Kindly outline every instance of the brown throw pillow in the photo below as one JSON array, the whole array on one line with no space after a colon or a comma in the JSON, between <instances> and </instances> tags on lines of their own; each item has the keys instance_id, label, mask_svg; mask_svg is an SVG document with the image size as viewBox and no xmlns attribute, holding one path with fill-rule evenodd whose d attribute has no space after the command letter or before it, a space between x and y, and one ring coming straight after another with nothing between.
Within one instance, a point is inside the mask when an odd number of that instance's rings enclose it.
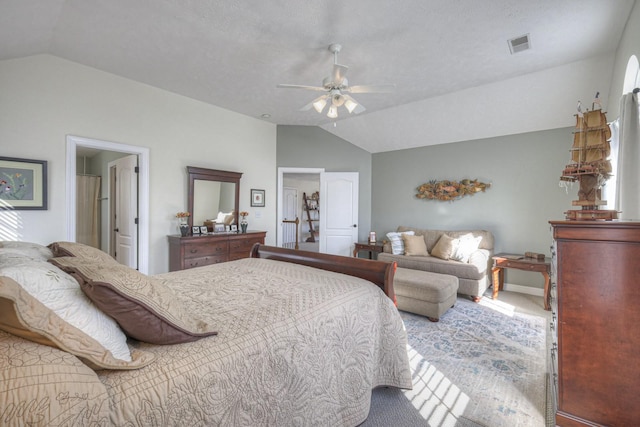
<instances>
[{"instance_id":1,"label":"brown throw pillow","mask_svg":"<svg viewBox=\"0 0 640 427\"><path fill-rule=\"evenodd\" d=\"M51 258L50 262L71 274L79 281L82 289L97 307L116 320L125 333L136 340L154 344L174 344L194 341L204 337L218 334L207 323L193 315L183 305L172 290L160 282L126 266L119 264L109 264L97 263L74 257Z\"/></svg>"},{"instance_id":2,"label":"brown throw pillow","mask_svg":"<svg viewBox=\"0 0 640 427\"><path fill-rule=\"evenodd\" d=\"M449 260L457 245L457 240L451 237L446 234L443 234L432 249L431 254L432 256L440 258L444 260Z\"/></svg>"},{"instance_id":3,"label":"brown throw pillow","mask_svg":"<svg viewBox=\"0 0 640 427\"><path fill-rule=\"evenodd\" d=\"M426 243L423 235L411 235L403 234L402 236L403 242L404 240L405 251L404 255L411 256L427 256L429 255L427 250Z\"/></svg>"}]
</instances>

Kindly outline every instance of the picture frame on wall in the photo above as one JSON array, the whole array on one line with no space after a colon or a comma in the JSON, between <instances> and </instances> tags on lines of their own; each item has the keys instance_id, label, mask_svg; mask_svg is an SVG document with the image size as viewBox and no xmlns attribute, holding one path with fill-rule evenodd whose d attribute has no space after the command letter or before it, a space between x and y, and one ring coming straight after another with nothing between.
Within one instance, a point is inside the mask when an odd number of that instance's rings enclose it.
<instances>
[{"instance_id":1,"label":"picture frame on wall","mask_svg":"<svg viewBox=\"0 0 640 427\"><path fill-rule=\"evenodd\" d=\"M251 189L251 207L265 207L265 190L257 189Z\"/></svg>"},{"instance_id":2,"label":"picture frame on wall","mask_svg":"<svg viewBox=\"0 0 640 427\"><path fill-rule=\"evenodd\" d=\"M47 210L47 161L5 157L0 157L0 210Z\"/></svg>"}]
</instances>

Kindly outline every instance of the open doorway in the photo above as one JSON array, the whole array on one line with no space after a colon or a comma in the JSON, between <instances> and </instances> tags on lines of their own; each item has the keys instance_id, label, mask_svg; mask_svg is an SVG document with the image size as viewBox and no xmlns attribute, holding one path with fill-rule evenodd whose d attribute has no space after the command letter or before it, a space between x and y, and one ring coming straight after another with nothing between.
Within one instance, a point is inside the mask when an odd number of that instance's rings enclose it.
<instances>
[{"instance_id":1,"label":"open doorway","mask_svg":"<svg viewBox=\"0 0 640 427\"><path fill-rule=\"evenodd\" d=\"M309 212L305 210L303 196L318 193L320 189L320 175L325 169L313 168L278 168L278 226L277 245L281 247L290 247L292 242L290 240L295 238L295 233L289 231L287 226L283 221L299 219L297 242L300 250L319 252L319 245L318 232L320 228L320 218L317 212Z\"/></svg>"},{"instance_id":2,"label":"open doorway","mask_svg":"<svg viewBox=\"0 0 640 427\"><path fill-rule=\"evenodd\" d=\"M108 253L112 252L110 246L110 229L113 228L109 220L109 195L107 191L109 179L109 163L116 159L134 155L138 163L138 184L137 207L138 211L136 232L137 242L137 269L143 273L148 274L149 262L149 154L148 148L72 136L67 136L66 186L67 190L67 241L78 241L77 236L77 204L78 200L76 175L78 171L83 171L83 165L78 165L78 161L83 162L89 157L100 156L93 163L101 166L94 166L90 173L84 175L100 175L105 191L100 193L99 206L101 221L99 241L100 249Z\"/></svg>"}]
</instances>

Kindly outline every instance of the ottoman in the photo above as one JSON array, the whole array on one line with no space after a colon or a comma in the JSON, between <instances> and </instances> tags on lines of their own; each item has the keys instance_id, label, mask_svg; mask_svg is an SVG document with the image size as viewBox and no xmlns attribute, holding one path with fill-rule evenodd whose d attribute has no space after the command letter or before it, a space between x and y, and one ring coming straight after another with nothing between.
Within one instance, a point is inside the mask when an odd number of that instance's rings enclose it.
<instances>
[{"instance_id":1,"label":"ottoman","mask_svg":"<svg viewBox=\"0 0 640 427\"><path fill-rule=\"evenodd\" d=\"M442 314L455 304L457 296L458 286L458 278L455 276L403 268L397 268L394 277L393 283L398 309L427 317L431 322L437 322Z\"/></svg>"}]
</instances>

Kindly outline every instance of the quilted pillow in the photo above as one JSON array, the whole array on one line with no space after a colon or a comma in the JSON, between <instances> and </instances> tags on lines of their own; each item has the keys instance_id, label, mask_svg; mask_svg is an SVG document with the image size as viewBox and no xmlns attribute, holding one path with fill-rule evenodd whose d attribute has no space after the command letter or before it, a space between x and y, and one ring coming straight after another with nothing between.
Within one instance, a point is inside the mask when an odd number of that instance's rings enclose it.
<instances>
[{"instance_id":1,"label":"quilted pillow","mask_svg":"<svg viewBox=\"0 0 640 427\"><path fill-rule=\"evenodd\" d=\"M446 260L450 259L454 251L458 244L458 239L455 239L444 233L439 239L433 248L431 252L432 256L440 258Z\"/></svg>"},{"instance_id":2,"label":"quilted pillow","mask_svg":"<svg viewBox=\"0 0 640 427\"><path fill-rule=\"evenodd\" d=\"M15 263L29 261L46 261L53 256L52 251L46 247L35 243L14 241L0 241L0 267L5 266L15 265Z\"/></svg>"},{"instance_id":3,"label":"quilted pillow","mask_svg":"<svg viewBox=\"0 0 640 427\"><path fill-rule=\"evenodd\" d=\"M404 234L402 237L404 243L405 249L404 254L408 256L427 256L429 255L427 250L426 243L422 235L415 236L415 235Z\"/></svg>"},{"instance_id":4,"label":"quilted pillow","mask_svg":"<svg viewBox=\"0 0 640 427\"><path fill-rule=\"evenodd\" d=\"M129 361L116 358L112 352L91 336L63 319L24 289L18 282L9 277L0 276L0 329L34 342L59 348L78 357L88 366L94 369L116 369L121 370L137 369L152 363L155 357L152 353L145 352L134 349L126 356ZM113 320L100 313L105 318L97 322L107 329ZM77 310L81 311L80 305L69 304L72 312ZM94 307L95 312L100 312Z\"/></svg>"},{"instance_id":5,"label":"quilted pillow","mask_svg":"<svg viewBox=\"0 0 640 427\"><path fill-rule=\"evenodd\" d=\"M65 242L61 241L52 243L48 246L56 257L66 257L66 256L82 258L90 261L94 261L104 263L117 264L116 260L108 254L98 249L81 243L73 242Z\"/></svg>"},{"instance_id":6,"label":"quilted pillow","mask_svg":"<svg viewBox=\"0 0 640 427\"><path fill-rule=\"evenodd\" d=\"M162 283L124 265L89 262L75 257L51 258L51 262L73 275L80 283L82 289L93 302L103 311L115 319L127 335L140 341L155 344L174 344L194 341L203 337L217 334L206 322L194 316L181 303L173 291Z\"/></svg>"},{"instance_id":7,"label":"quilted pillow","mask_svg":"<svg viewBox=\"0 0 640 427\"><path fill-rule=\"evenodd\" d=\"M396 255L404 255L405 251L404 243L402 237L403 234L409 235L413 235L416 233L413 231L408 231L404 232L390 232L385 235L389 240L391 244L392 253Z\"/></svg>"},{"instance_id":8,"label":"quilted pillow","mask_svg":"<svg viewBox=\"0 0 640 427\"><path fill-rule=\"evenodd\" d=\"M482 238L481 236L475 237L471 234L467 234L458 238L458 243L450 257L450 258L467 264L472 253L478 250Z\"/></svg>"},{"instance_id":9,"label":"quilted pillow","mask_svg":"<svg viewBox=\"0 0 640 427\"><path fill-rule=\"evenodd\" d=\"M0 267L0 276L9 277L19 284L23 289L66 322L92 337L97 341L117 359L131 361L129 349L126 343L126 337L115 321L100 311L95 306L83 293L78 283L70 276L55 266L45 262L32 261L32 262L9 267Z\"/></svg>"}]
</instances>

